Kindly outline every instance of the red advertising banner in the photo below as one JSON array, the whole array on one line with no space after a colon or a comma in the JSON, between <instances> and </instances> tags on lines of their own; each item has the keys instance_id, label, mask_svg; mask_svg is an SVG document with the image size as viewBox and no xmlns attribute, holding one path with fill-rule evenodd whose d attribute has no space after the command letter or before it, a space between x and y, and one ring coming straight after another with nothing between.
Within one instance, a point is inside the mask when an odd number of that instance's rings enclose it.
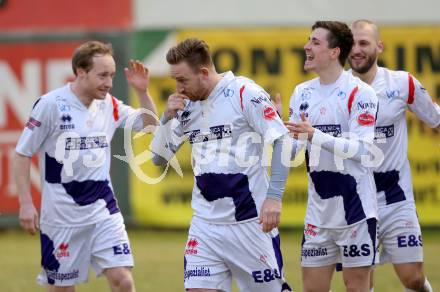
<instances>
[{"instance_id":1,"label":"red advertising banner","mask_svg":"<svg viewBox=\"0 0 440 292\"><path fill-rule=\"evenodd\" d=\"M49 42L33 43L6 43L0 44L0 74L1 78L0 91L0 214L18 214L18 196L12 172L12 161L17 141L28 118L34 102L38 97L48 91L61 86L73 77L70 60L73 51L81 42ZM37 156L33 158L31 169L31 187L34 201L39 208L40 181Z\"/></svg>"},{"instance_id":2,"label":"red advertising banner","mask_svg":"<svg viewBox=\"0 0 440 292\"><path fill-rule=\"evenodd\" d=\"M22 0L18 1L8 0L2 0L0 7L0 25L1 31L20 30L45 31L70 30L97 30L101 31L119 29L130 28L132 23L132 1L124 0L114 0L110 1L104 0L78 0L74 1L58 0Z\"/></svg>"}]
</instances>

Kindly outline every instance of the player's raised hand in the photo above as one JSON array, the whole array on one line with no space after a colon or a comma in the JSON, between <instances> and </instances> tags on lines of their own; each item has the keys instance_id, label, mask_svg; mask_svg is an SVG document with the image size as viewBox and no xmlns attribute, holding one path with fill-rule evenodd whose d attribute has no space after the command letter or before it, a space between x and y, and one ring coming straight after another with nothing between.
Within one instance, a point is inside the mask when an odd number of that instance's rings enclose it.
<instances>
[{"instance_id":1,"label":"player's raised hand","mask_svg":"<svg viewBox=\"0 0 440 292\"><path fill-rule=\"evenodd\" d=\"M130 60L129 63L129 68L124 68L124 72L126 76L128 84L133 87L136 91L140 92L145 93L148 88L149 84L149 72L148 70L140 61L136 60Z\"/></svg>"},{"instance_id":2,"label":"player's raised hand","mask_svg":"<svg viewBox=\"0 0 440 292\"><path fill-rule=\"evenodd\" d=\"M35 235L39 229L39 222L38 213L33 203L29 202L31 203L24 203L20 204L19 217L20 224L23 229L33 235Z\"/></svg>"},{"instance_id":3,"label":"player's raised hand","mask_svg":"<svg viewBox=\"0 0 440 292\"><path fill-rule=\"evenodd\" d=\"M269 198L266 198L262 205L260 213L260 216L259 221L262 226L263 231L265 232L269 232L274 228L278 227L280 221L282 204L281 201Z\"/></svg>"},{"instance_id":4,"label":"player's raised hand","mask_svg":"<svg viewBox=\"0 0 440 292\"><path fill-rule=\"evenodd\" d=\"M175 94L170 95L168 99L166 108L165 113L167 119L173 119L176 114L178 110L183 110L185 107L185 99L189 99L185 95L177 93L173 93Z\"/></svg>"},{"instance_id":5,"label":"player's raised hand","mask_svg":"<svg viewBox=\"0 0 440 292\"><path fill-rule=\"evenodd\" d=\"M290 133L293 137L294 139L298 139L304 137L305 137L310 141L312 140L314 132L315 129L313 127L307 119L304 112L302 112L301 115L301 122L297 123L289 121L285 122L285 124Z\"/></svg>"},{"instance_id":6,"label":"player's raised hand","mask_svg":"<svg viewBox=\"0 0 440 292\"><path fill-rule=\"evenodd\" d=\"M281 118L282 112L282 103L281 94L277 92L274 98L271 98L271 100L274 105L276 109Z\"/></svg>"}]
</instances>

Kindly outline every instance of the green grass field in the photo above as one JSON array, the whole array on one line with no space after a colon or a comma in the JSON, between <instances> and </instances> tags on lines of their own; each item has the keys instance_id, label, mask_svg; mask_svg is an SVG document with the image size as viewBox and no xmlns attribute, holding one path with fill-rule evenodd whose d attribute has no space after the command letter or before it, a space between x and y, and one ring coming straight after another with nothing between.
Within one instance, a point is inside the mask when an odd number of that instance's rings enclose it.
<instances>
[{"instance_id":1,"label":"green grass field","mask_svg":"<svg viewBox=\"0 0 440 292\"><path fill-rule=\"evenodd\" d=\"M186 241L186 232L162 232L138 230L130 230L129 235L131 239L135 262L134 276L138 292L147 291L162 292L183 291L183 252ZM0 292L45 291L34 281L39 270L40 253L38 237L25 234L19 231L0 231L0 238ZM300 280L299 251L301 233L296 231L282 231L282 249L284 254L285 270L288 280L294 287L295 291L301 291L302 287ZM434 291L440 291L440 231L430 231L424 233L425 269ZM403 291L390 265L386 265L376 268L376 292L395 292ZM82 292L91 291L96 292L109 291L105 278L97 278L91 273L87 284L78 286L76 290ZM334 275L332 291L344 291L340 273Z\"/></svg>"}]
</instances>

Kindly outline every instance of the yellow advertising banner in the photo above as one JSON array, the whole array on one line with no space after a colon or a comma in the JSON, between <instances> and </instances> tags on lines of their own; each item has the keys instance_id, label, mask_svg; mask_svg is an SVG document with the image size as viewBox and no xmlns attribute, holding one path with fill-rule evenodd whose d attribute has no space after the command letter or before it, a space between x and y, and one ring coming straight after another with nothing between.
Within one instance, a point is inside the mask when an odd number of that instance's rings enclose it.
<instances>
[{"instance_id":1,"label":"yellow advertising banner","mask_svg":"<svg viewBox=\"0 0 440 292\"><path fill-rule=\"evenodd\" d=\"M232 70L235 74L249 77L265 88L273 96L276 92L281 92L283 103L283 116L287 118L289 98L296 85L315 76L302 71L305 57L303 46L307 40L310 32L309 28L272 28L270 29L223 29L185 30L169 32L175 37L175 42L191 37L197 37L205 40L210 46L215 64L218 72ZM177 154L178 162L183 171L183 178L172 168L167 169L155 167L150 160L141 165L140 173L131 172L130 193L134 218L137 223L146 225L176 227L187 227L191 217L191 193L194 180L191 168L191 153L187 144ZM381 57L380 63L392 69L403 69L409 71L422 82L433 98L438 100L440 89L440 27L384 27L381 32L385 45L385 50ZM429 128L412 115L408 115L408 119L410 139L409 146L416 200L418 205L418 212L423 225L440 225L440 133ZM304 157L300 156L296 160L298 166L291 169L283 199L282 227L302 226L307 202L307 182ZM164 75L151 78L150 92L157 102L160 112L162 112L168 95L175 90L174 81ZM134 138L134 152L139 156L148 149L151 137ZM165 57L162 62L166 64ZM163 179L157 179L162 175Z\"/></svg>"}]
</instances>

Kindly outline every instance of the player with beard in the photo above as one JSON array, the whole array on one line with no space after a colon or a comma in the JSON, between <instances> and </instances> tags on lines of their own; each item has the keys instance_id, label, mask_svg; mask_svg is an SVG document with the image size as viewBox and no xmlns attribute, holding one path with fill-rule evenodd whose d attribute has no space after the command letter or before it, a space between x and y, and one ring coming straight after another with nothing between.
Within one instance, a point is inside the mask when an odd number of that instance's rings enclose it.
<instances>
[{"instance_id":1,"label":"player with beard","mask_svg":"<svg viewBox=\"0 0 440 292\"><path fill-rule=\"evenodd\" d=\"M375 131L375 138L376 144L383 152L385 159L383 163L374 170L374 176L377 192L379 219L379 229L378 236L381 247L380 259L381 263L391 262L394 266L395 271L407 291L432 291L429 283L424 274L423 267L423 253L421 229L418 220L414 198L410 167L407 155L408 136L405 115L407 110L415 113L417 117L433 128L440 127L440 108L433 100L417 79L407 72L401 71L395 71L378 66L378 57L383 50L383 44L380 38L378 27L369 20L358 20L353 23L351 28L354 38L354 44L349 57L349 61L353 74L372 86L376 92L379 102L379 107ZM389 92L396 93L390 96Z\"/></svg>"},{"instance_id":2,"label":"player with beard","mask_svg":"<svg viewBox=\"0 0 440 292\"><path fill-rule=\"evenodd\" d=\"M176 92L169 96L165 111L152 143L153 159L156 165L167 164L186 139L191 144L194 181L191 204L194 211L189 231L184 258L184 287L190 292L231 291L231 279L235 278L241 292L268 292L291 291L283 276L283 265L280 247L280 239L277 228L280 221L281 199L289 168L281 163L282 142L288 131L274 109L268 95L259 85L244 77L236 76L231 72L217 73L207 44L200 39L186 39L168 51L167 60L171 68L171 76L176 82ZM263 163L264 145L273 144L272 167L270 181Z\"/></svg>"}]
</instances>

